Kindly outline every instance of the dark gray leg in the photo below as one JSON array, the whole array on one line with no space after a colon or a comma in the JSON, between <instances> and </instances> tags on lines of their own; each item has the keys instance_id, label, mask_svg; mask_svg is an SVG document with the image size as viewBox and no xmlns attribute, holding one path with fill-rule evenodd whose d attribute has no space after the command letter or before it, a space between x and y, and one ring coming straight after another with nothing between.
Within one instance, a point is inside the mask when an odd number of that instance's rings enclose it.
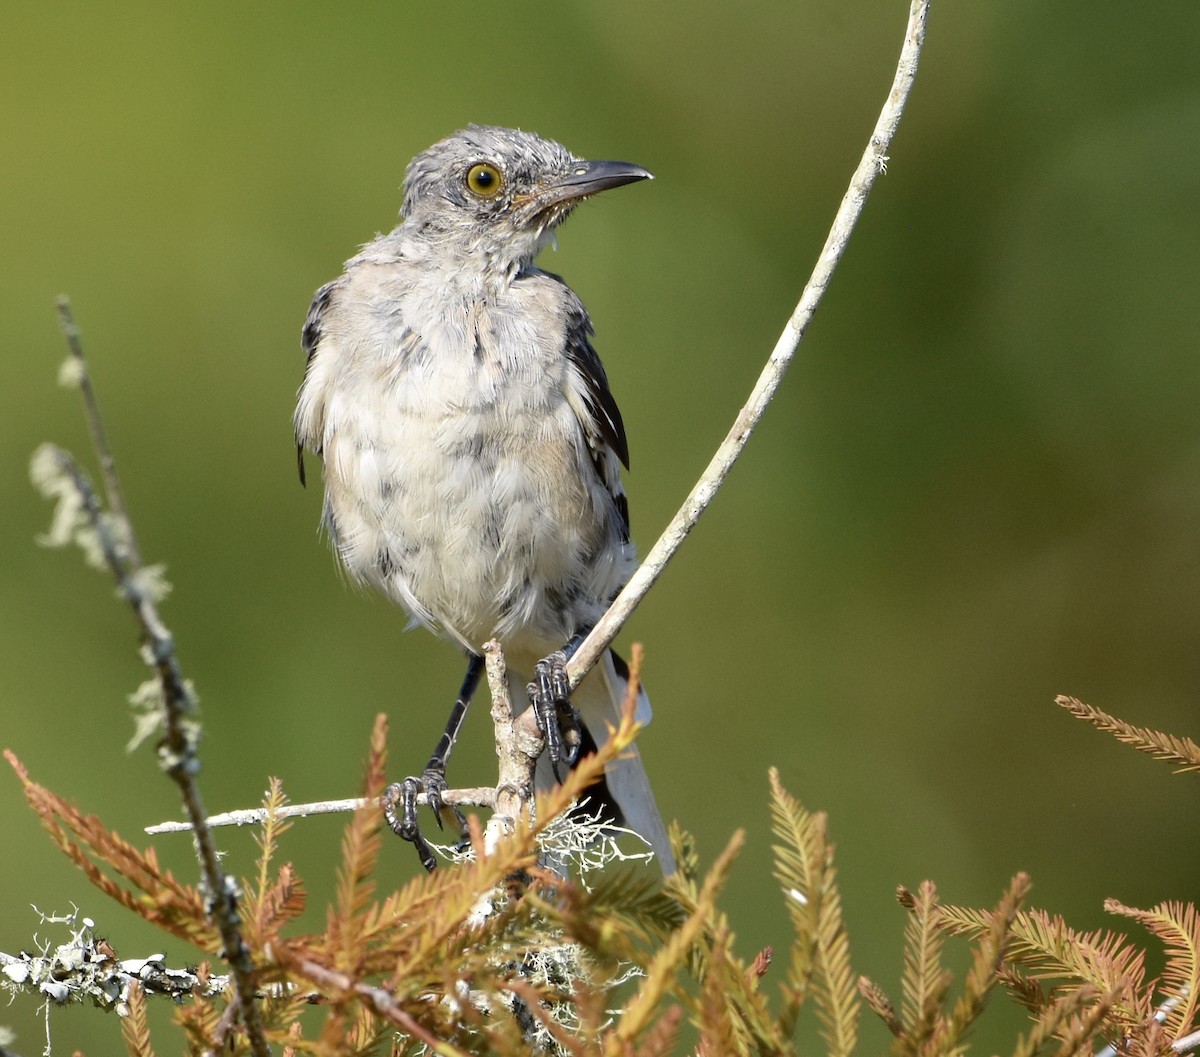
<instances>
[{"instance_id":1,"label":"dark gray leg","mask_svg":"<svg viewBox=\"0 0 1200 1057\"><path fill-rule=\"evenodd\" d=\"M569 681L566 672L566 665L591 630L588 626L577 631L562 649L539 661L535 667L534 680L528 684L527 690L539 727L546 739L549 758L556 777L561 780L559 764L573 765L578 757L580 744L580 733L578 716L570 703Z\"/></svg>"},{"instance_id":2,"label":"dark gray leg","mask_svg":"<svg viewBox=\"0 0 1200 1057\"><path fill-rule=\"evenodd\" d=\"M484 658L471 654L465 677L445 728L421 776L411 776L388 787L383 796L384 814L393 831L413 844L424 867L431 871L437 866L433 853L420 831L417 819L417 795L424 790L439 827L443 828L442 812L448 809L441 798L447 788L446 767L469 708L470 702L479 684L484 668ZM456 807L452 811L461 830L465 830L465 819Z\"/></svg>"}]
</instances>

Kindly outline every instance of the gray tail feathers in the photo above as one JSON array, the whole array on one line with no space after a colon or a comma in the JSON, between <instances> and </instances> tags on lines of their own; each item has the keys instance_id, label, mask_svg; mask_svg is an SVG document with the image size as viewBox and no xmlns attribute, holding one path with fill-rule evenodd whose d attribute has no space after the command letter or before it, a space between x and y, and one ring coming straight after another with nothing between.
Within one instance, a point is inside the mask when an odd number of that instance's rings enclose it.
<instances>
[{"instance_id":1,"label":"gray tail feathers","mask_svg":"<svg viewBox=\"0 0 1200 1057\"><path fill-rule=\"evenodd\" d=\"M649 842L665 876L674 873L675 863L664 822L659 812L638 748L633 744L618 759L608 764L603 781L589 794L588 809L602 808L602 816L634 830ZM587 734L599 748L608 741L609 727L618 725L628 688L628 669L619 656L610 650L572 695L572 702L580 713L586 733L583 750L588 752ZM640 687L635 715L639 722L648 723L652 712L644 687Z\"/></svg>"}]
</instances>

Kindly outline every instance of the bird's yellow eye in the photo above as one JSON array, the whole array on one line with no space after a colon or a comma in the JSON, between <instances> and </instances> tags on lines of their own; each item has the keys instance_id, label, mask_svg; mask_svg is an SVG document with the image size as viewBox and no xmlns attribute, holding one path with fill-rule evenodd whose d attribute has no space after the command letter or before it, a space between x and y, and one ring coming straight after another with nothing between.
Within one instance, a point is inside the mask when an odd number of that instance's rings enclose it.
<instances>
[{"instance_id":1,"label":"bird's yellow eye","mask_svg":"<svg viewBox=\"0 0 1200 1057\"><path fill-rule=\"evenodd\" d=\"M474 194L487 198L495 196L500 190L503 184L503 177L498 168L488 163L477 163L468 170L466 177L467 186Z\"/></svg>"}]
</instances>

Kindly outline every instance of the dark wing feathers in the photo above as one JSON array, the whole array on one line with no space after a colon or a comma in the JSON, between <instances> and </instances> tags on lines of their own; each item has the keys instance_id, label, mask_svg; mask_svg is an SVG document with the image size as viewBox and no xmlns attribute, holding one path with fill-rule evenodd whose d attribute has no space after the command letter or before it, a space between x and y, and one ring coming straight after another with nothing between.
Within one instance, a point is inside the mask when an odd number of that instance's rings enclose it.
<instances>
[{"instance_id":1,"label":"dark wing feathers","mask_svg":"<svg viewBox=\"0 0 1200 1057\"><path fill-rule=\"evenodd\" d=\"M334 280L322 286L316 291L301 332L301 345L306 355L306 371L311 362L322 337L322 323L324 315L330 305L333 293L340 280ZM297 458L299 477L302 486L306 486L306 478L303 446L297 442Z\"/></svg>"},{"instance_id":2,"label":"dark wing feathers","mask_svg":"<svg viewBox=\"0 0 1200 1057\"><path fill-rule=\"evenodd\" d=\"M314 295L301 334L301 345L306 354L306 362L311 361L322 335L321 325L324 314L329 307L334 290L339 284L341 280L334 280L320 287Z\"/></svg>"},{"instance_id":3,"label":"dark wing feathers","mask_svg":"<svg viewBox=\"0 0 1200 1057\"><path fill-rule=\"evenodd\" d=\"M614 454L627 469L630 463L627 437L619 409L611 393L604 368L590 341L591 330L590 321L581 304L569 314L565 340L565 352L584 383L585 395L592 421L585 426L597 475L611 496L623 526L625 543L630 541L630 529L628 503L621 483L619 467L613 461Z\"/></svg>"},{"instance_id":4,"label":"dark wing feathers","mask_svg":"<svg viewBox=\"0 0 1200 1057\"><path fill-rule=\"evenodd\" d=\"M588 400L595 415L595 423L605 441L617 455L623 465L628 469L630 464L627 438L619 409L611 393L604 368L590 341L591 329L587 314L580 309L568 319L566 338L566 354L577 369L586 386Z\"/></svg>"}]
</instances>

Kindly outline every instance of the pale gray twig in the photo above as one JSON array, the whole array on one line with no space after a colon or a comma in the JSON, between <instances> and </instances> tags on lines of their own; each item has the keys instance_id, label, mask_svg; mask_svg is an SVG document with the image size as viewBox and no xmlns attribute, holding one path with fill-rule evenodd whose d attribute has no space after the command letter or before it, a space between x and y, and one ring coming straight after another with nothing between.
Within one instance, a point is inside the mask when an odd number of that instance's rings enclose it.
<instances>
[{"instance_id":1,"label":"pale gray twig","mask_svg":"<svg viewBox=\"0 0 1200 1057\"><path fill-rule=\"evenodd\" d=\"M73 945L63 945L44 955L21 952L18 956L0 952L0 989L40 994L57 1005L88 1001L105 1009L121 1010L131 985L138 984L150 995L165 995L182 1002L199 994L211 998L223 994L229 985L228 976L210 976L203 982L193 969L168 967L161 953L142 958L118 959L97 952L94 942L81 942Z\"/></svg>"},{"instance_id":2,"label":"pale gray twig","mask_svg":"<svg viewBox=\"0 0 1200 1057\"><path fill-rule=\"evenodd\" d=\"M1177 1054L1189 1054L1200 1050L1200 1031L1195 1031L1171 1043L1171 1047Z\"/></svg>"},{"instance_id":3,"label":"pale gray twig","mask_svg":"<svg viewBox=\"0 0 1200 1057\"><path fill-rule=\"evenodd\" d=\"M715 455L671 522L606 612L572 656L566 669L574 689L603 653L666 566L716 494L772 399L843 253L877 175L886 170L887 153L913 84L924 39L929 0L912 0L905 40L894 80L866 150L852 178L808 284L772 352L750 396Z\"/></svg>"},{"instance_id":4,"label":"pale gray twig","mask_svg":"<svg viewBox=\"0 0 1200 1057\"><path fill-rule=\"evenodd\" d=\"M527 709L514 719L508 688L506 663L499 641L491 640L483 646L492 704L491 710L498 763L498 779L495 791L494 812L485 834L490 848L503 832L510 831L515 820L528 811L534 796L536 763L545 745L544 737L538 728L534 709Z\"/></svg>"},{"instance_id":5,"label":"pale gray twig","mask_svg":"<svg viewBox=\"0 0 1200 1057\"><path fill-rule=\"evenodd\" d=\"M1185 1055L1200 1050L1200 1031L1195 1031L1170 1043L1170 1047L1176 1054ZM1181 1003L1187 995L1187 987L1167 998L1155 1011L1153 1019L1159 1024L1165 1023L1170 1011ZM1120 1044L1111 1043L1096 1052L1095 1057L1117 1057L1123 1051ZM1065 699L1060 697L1057 702L1061 704L1074 699Z\"/></svg>"},{"instance_id":6,"label":"pale gray twig","mask_svg":"<svg viewBox=\"0 0 1200 1057\"><path fill-rule=\"evenodd\" d=\"M0 988L11 995L22 994L41 996L48 1009L85 1002L124 1016L128 1014L130 991L138 986L148 995L166 996L179 1003L197 996L213 998L225 992L229 983L228 976L203 977L193 969L168 967L162 953L136 958L120 958L108 942L97 936L94 921L81 915L77 909L65 916L41 915L43 924L71 926L66 941L57 944L34 937L34 952L24 950L15 956L0 951Z\"/></svg>"},{"instance_id":7,"label":"pale gray twig","mask_svg":"<svg viewBox=\"0 0 1200 1057\"><path fill-rule=\"evenodd\" d=\"M501 820L513 820L526 810L534 795L534 770L544 742L531 709L514 719L508 693L505 661L499 643L492 640L484 646L491 699L499 778L495 787L476 787L447 790L440 798L447 805L492 808L494 823L489 821L486 837L492 842L509 826ZM270 813L279 818L294 818L320 814L351 812L380 801L363 798L344 798L297 804L289 804L269 811L265 808L240 809L209 816L205 821L209 828L262 824ZM150 835L191 832L191 822L181 820L163 822L144 828ZM419 793L417 803L427 807L427 794Z\"/></svg>"},{"instance_id":8,"label":"pale gray twig","mask_svg":"<svg viewBox=\"0 0 1200 1057\"><path fill-rule=\"evenodd\" d=\"M313 815L352 812L369 805L380 805L379 799L357 798L344 798L297 804L290 804L270 810L263 808L233 810L208 816L207 825L211 828L262 824L270 815L279 818L301 818ZM489 787L474 787L446 791L442 796L443 803L453 806L494 807L496 789ZM191 832L190 822L180 821L168 821L145 827L144 832L150 835ZM426 806L428 802L426 794L421 792L416 799L419 805Z\"/></svg>"},{"instance_id":9,"label":"pale gray twig","mask_svg":"<svg viewBox=\"0 0 1200 1057\"><path fill-rule=\"evenodd\" d=\"M85 406L86 418L94 451L100 466L108 508L115 516L123 521L128 535L124 542L130 565L136 568L143 565L132 522L128 515L124 494L106 433L83 350L81 332L74 318L69 299L61 294L56 303L60 326L72 358L71 380L80 390Z\"/></svg>"},{"instance_id":10,"label":"pale gray twig","mask_svg":"<svg viewBox=\"0 0 1200 1057\"><path fill-rule=\"evenodd\" d=\"M449 806L470 806L490 808L494 812L485 833L489 848L505 832L511 829L511 821L527 809L534 796L534 770L544 742L531 709L514 719L508 694L505 661L498 641L485 644L499 778L495 787L478 787L447 790L440 798ZM351 812L380 801L363 798L345 798L281 806L269 812L266 808L241 809L210 816L205 821L209 828L261 824L271 814L279 818L293 818L319 814ZM148 827L144 831L150 835L190 832L192 828L190 821L165 821ZM417 803L427 807L427 794L419 793Z\"/></svg>"}]
</instances>

